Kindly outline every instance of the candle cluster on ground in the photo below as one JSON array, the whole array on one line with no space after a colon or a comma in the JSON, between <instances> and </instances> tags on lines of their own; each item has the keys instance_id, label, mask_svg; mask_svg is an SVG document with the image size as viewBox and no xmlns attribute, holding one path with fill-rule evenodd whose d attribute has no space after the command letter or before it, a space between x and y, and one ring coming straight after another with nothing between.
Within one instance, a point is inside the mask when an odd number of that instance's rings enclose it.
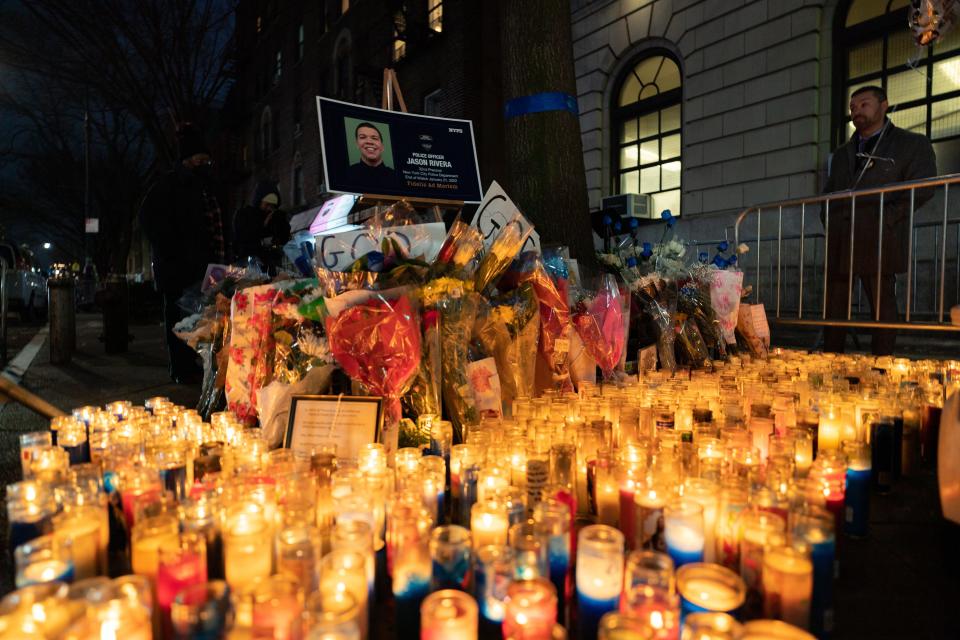
<instances>
[{"instance_id":1,"label":"candle cluster on ground","mask_svg":"<svg viewBox=\"0 0 960 640\"><path fill-rule=\"evenodd\" d=\"M382 444L368 443L354 458L326 447L300 459L287 449L269 451L258 429L245 428L229 413L214 414L209 421L160 397L141 407L118 401L105 408L83 407L52 422L50 431L21 436L24 480L6 488L11 548L18 588L0 603L0 633L18 637L116 638L363 638L393 634L399 638L678 638L685 627L696 637L828 637L832 626L836 546L839 536L868 536L870 494L895 492L898 479L933 461L940 406L960 365L853 357L831 357L784 351L761 363L734 358L713 372L647 373L640 379L515 400L504 418L480 420L455 444L449 422L421 415L421 426L432 435L429 447L387 453Z\"/></svg>"}]
</instances>

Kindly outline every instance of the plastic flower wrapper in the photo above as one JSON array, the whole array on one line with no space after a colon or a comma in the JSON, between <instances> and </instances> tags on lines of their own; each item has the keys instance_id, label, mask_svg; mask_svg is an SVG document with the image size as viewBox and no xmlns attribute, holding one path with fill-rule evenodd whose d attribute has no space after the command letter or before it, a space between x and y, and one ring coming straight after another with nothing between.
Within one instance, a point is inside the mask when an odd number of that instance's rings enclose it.
<instances>
[{"instance_id":1,"label":"plastic flower wrapper","mask_svg":"<svg viewBox=\"0 0 960 640\"><path fill-rule=\"evenodd\" d=\"M407 393L403 396L402 401L405 414L414 418L424 414L440 415L442 411L441 392L441 373L442 369L440 323L440 312L434 308L424 308L421 313L421 345L422 351L420 365Z\"/></svg>"},{"instance_id":2,"label":"plastic flower wrapper","mask_svg":"<svg viewBox=\"0 0 960 640\"><path fill-rule=\"evenodd\" d=\"M599 364L605 380L613 380L614 371L619 363L625 344L625 338L623 314L623 304L617 284L612 274L606 274L601 277L600 285L596 291L582 290L575 295L576 301L571 310L571 318L573 325L587 352Z\"/></svg>"},{"instance_id":3,"label":"plastic flower wrapper","mask_svg":"<svg viewBox=\"0 0 960 640\"><path fill-rule=\"evenodd\" d=\"M527 226L525 230L521 222L522 218L518 212L514 217L503 226L481 261L475 276L475 290L479 292L485 292L506 270L518 254L532 231L532 226Z\"/></svg>"},{"instance_id":4,"label":"plastic flower wrapper","mask_svg":"<svg viewBox=\"0 0 960 640\"><path fill-rule=\"evenodd\" d=\"M680 351L689 365L697 369L705 369L712 370L713 366L706 343L704 341L697 324L692 318L680 312L677 316L677 327L676 344L680 346Z\"/></svg>"},{"instance_id":5,"label":"plastic flower wrapper","mask_svg":"<svg viewBox=\"0 0 960 640\"><path fill-rule=\"evenodd\" d=\"M325 302L329 314L325 323L330 350L339 365L350 378L359 383L370 393L384 398L385 415L380 437L390 454L396 449L401 411L400 397L408 388L420 364L421 354L421 338L418 312L406 289L398 289L381 292L351 292Z\"/></svg>"},{"instance_id":6,"label":"plastic flower wrapper","mask_svg":"<svg viewBox=\"0 0 960 640\"><path fill-rule=\"evenodd\" d=\"M710 285L715 269L714 265L699 264L691 267L691 278L679 289L678 312L685 314L696 323L699 333L706 344L708 351L712 351L721 357L725 356L725 345L717 318L710 299Z\"/></svg>"},{"instance_id":7,"label":"plastic flower wrapper","mask_svg":"<svg viewBox=\"0 0 960 640\"><path fill-rule=\"evenodd\" d=\"M480 422L467 376L467 364L469 360L469 346L478 308L484 299L472 290L472 282L448 277L442 277L430 281L421 288L421 302L425 310L433 310L438 314L440 340L442 404L454 427L456 440L460 441L465 426L474 425Z\"/></svg>"},{"instance_id":8,"label":"plastic flower wrapper","mask_svg":"<svg viewBox=\"0 0 960 640\"><path fill-rule=\"evenodd\" d=\"M711 275L709 286L710 300L718 321L723 341L729 345L736 345L735 333L743 285L743 272L734 268L720 270L715 270Z\"/></svg>"},{"instance_id":9,"label":"plastic flower wrapper","mask_svg":"<svg viewBox=\"0 0 960 640\"><path fill-rule=\"evenodd\" d=\"M485 351L493 355L499 376L503 406L508 410L512 407L513 400L519 397L533 397L535 393L535 381L537 350L540 328L538 303L532 284L526 283L515 290L492 299L490 309L482 309L477 321L477 336Z\"/></svg>"},{"instance_id":10,"label":"plastic flower wrapper","mask_svg":"<svg viewBox=\"0 0 960 640\"><path fill-rule=\"evenodd\" d=\"M366 289L373 289L377 282L377 274L369 271L343 272L332 271L321 267L316 267L315 271L319 288L325 298L333 298L345 292Z\"/></svg>"},{"instance_id":11,"label":"plastic flower wrapper","mask_svg":"<svg viewBox=\"0 0 960 640\"><path fill-rule=\"evenodd\" d=\"M540 325L537 390L553 389L565 392L574 390L567 359L570 348L570 334L572 330L567 291L567 264L562 260L553 260L551 269L556 277L552 277L540 256L534 252L525 252L520 255L502 281L501 286L519 286L527 282L532 286L538 302Z\"/></svg>"},{"instance_id":12,"label":"plastic flower wrapper","mask_svg":"<svg viewBox=\"0 0 960 640\"><path fill-rule=\"evenodd\" d=\"M638 298L643 308L652 319L657 332L657 350L661 368L676 371L675 342L676 331L675 318L677 307L677 287L674 281L665 280L657 274L651 274L640 279L633 290L634 295Z\"/></svg>"},{"instance_id":13,"label":"plastic flower wrapper","mask_svg":"<svg viewBox=\"0 0 960 640\"><path fill-rule=\"evenodd\" d=\"M472 280L475 274L483 248L483 238L479 230L461 221L458 217L451 226L432 266L430 276L434 278L445 276L465 280Z\"/></svg>"}]
</instances>

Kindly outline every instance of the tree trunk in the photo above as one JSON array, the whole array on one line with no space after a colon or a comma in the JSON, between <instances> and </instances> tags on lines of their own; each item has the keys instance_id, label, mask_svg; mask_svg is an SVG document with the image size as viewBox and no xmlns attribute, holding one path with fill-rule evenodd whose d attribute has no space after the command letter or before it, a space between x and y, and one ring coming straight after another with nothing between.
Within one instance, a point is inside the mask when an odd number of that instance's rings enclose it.
<instances>
[{"instance_id":1,"label":"tree trunk","mask_svg":"<svg viewBox=\"0 0 960 640\"><path fill-rule=\"evenodd\" d=\"M565 109L519 115L508 119L505 128L505 144L509 179L508 193L535 226L543 243L568 245L572 257L587 267L595 263L593 237L590 222L579 120L575 114ZM569 0L523 0L500 2L503 83L505 104L512 99L547 92L559 92L577 96L572 51L570 5Z\"/></svg>"}]
</instances>

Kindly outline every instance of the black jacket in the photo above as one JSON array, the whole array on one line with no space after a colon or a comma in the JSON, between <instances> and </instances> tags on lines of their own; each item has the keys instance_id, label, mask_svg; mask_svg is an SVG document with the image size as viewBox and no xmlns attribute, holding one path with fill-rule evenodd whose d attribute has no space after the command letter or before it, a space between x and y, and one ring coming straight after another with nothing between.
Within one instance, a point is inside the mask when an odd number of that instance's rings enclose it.
<instances>
[{"instance_id":1,"label":"black jacket","mask_svg":"<svg viewBox=\"0 0 960 640\"><path fill-rule=\"evenodd\" d=\"M236 211L233 227L233 251L237 260L243 263L248 256L258 257L266 267L279 267L282 256L281 248L290 238L290 228L286 213L281 210L275 211L266 225L263 223L267 213L254 206L248 206Z\"/></svg>"},{"instance_id":2,"label":"black jacket","mask_svg":"<svg viewBox=\"0 0 960 640\"><path fill-rule=\"evenodd\" d=\"M209 263L223 260L213 240L206 213L207 203L203 195L204 188L212 197L212 183L207 179L181 165L163 175L152 185L142 203L139 214L141 225L152 247L154 276L158 289L164 292L176 293L201 280Z\"/></svg>"},{"instance_id":3,"label":"black jacket","mask_svg":"<svg viewBox=\"0 0 960 640\"><path fill-rule=\"evenodd\" d=\"M824 191L828 193L853 189L864 189L937 176L935 152L926 136L899 129L889 122L881 141L868 140L865 150L875 156L893 160L871 160L859 183L855 183L865 160L857 158L859 138L856 134L833 153L829 178ZM906 272L910 234L909 221L910 195L908 190L883 195L883 224L882 273L887 274ZM856 275L877 275L880 199L878 195L857 197L854 222L853 270ZM833 200L830 204L829 239L829 277L834 280L848 277L850 269L851 202L849 198ZM914 206L915 210L933 196L933 189L916 190ZM826 216L821 209L821 221Z\"/></svg>"}]
</instances>

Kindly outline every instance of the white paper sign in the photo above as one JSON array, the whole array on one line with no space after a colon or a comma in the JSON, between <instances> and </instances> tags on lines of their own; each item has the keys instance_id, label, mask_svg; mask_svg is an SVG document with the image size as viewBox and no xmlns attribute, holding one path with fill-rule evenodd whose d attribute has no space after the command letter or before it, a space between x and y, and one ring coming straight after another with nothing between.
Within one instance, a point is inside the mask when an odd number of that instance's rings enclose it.
<instances>
[{"instance_id":1,"label":"white paper sign","mask_svg":"<svg viewBox=\"0 0 960 640\"><path fill-rule=\"evenodd\" d=\"M764 305L761 303L751 307L752 317L754 328L758 336L769 349L771 336Z\"/></svg>"},{"instance_id":2,"label":"white paper sign","mask_svg":"<svg viewBox=\"0 0 960 640\"><path fill-rule=\"evenodd\" d=\"M657 345L653 344L638 351L638 372L641 380L643 378L645 373L656 370L658 356L657 351Z\"/></svg>"},{"instance_id":3,"label":"white paper sign","mask_svg":"<svg viewBox=\"0 0 960 640\"><path fill-rule=\"evenodd\" d=\"M317 260L319 265L331 271L344 271L357 259L372 251L381 251L380 241L372 235L369 229L359 229L330 235L317 236L316 241ZM396 241L409 257L421 258L429 263L435 259L446 237L446 230L443 222L393 227L385 230L385 236Z\"/></svg>"},{"instance_id":4,"label":"white paper sign","mask_svg":"<svg viewBox=\"0 0 960 640\"><path fill-rule=\"evenodd\" d=\"M323 445L336 445L336 455L347 459L357 457L364 445L377 441L382 417L382 399L377 397L325 396L296 396L292 398L288 427L284 440L284 446L291 449L297 457L309 457L311 452Z\"/></svg>"},{"instance_id":5,"label":"white paper sign","mask_svg":"<svg viewBox=\"0 0 960 640\"><path fill-rule=\"evenodd\" d=\"M498 417L502 416L501 397L501 386L495 360L491 357L466 364L466 374L468 382L473 392L476 410L483 416Z\"/></svg>"},{"instance_id":6,"label":"white paper sign","mask_svg":"<svg viewBox=\"0 0 960 640\"><path fill-rule=\"evenodd\" d=\"M521 226L521 232L534 226L522 215L503 189L497 182L493 181L483 198L470 224L478 229L483 236L485 245L488 249L498 235L500 231L516 214L520 214ZM541 254L540 237L536 230L533 228L521 251L535 251Z\"/></svg>"}]
</instances>

